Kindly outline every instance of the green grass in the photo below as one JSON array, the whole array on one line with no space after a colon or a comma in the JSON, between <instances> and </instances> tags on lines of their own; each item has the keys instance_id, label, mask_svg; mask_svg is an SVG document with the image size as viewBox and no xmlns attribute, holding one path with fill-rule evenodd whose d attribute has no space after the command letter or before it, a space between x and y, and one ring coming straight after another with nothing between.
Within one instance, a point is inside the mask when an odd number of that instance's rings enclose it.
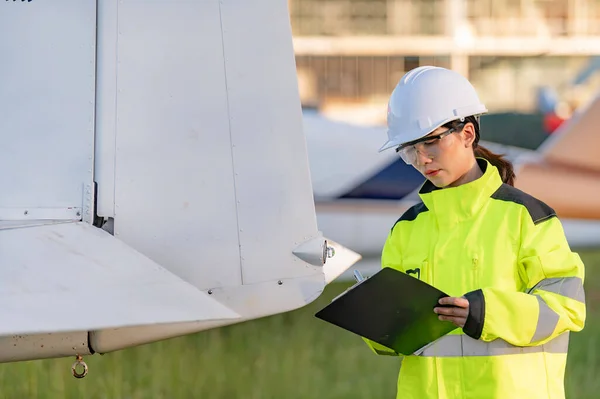
<instances>
[{"instance_id":1,"label":"green grass","mask_svg":"<svg viewBox=\"0 0 600 399\"><path fill-rule=\"evenodd\" d=\"M394 358L377 356L371 353L360 339L349 333L314 318L315 311L344 289L347 284L334 284L316 302L297 311L108 354L85 357L90 369L88 376L80 381L70 375L71 358L0 364L0 398L226 398L290 398L394 398L399 362ZM588 302L588 322L583 332L572 335L566 380L567 398L576 399L598 398L600 390L600 359L596 352L600 347L600 321L600 269L600 252L581 252L587 268L586 290Z\"/></svg>"}]
</instances>

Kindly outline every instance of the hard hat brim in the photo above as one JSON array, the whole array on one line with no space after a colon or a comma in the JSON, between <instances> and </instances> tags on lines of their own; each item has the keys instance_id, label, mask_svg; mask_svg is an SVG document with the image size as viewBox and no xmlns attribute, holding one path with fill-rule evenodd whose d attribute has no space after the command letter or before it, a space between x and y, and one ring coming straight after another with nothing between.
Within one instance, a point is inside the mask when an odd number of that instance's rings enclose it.
<instances>
[{"instance_id":1,"label":"hard hat brim","mask_svg":"<svg viewBox=\"0 0 600 399\"><path fill-rule=\"evenodd\" d=\"M445 124L454 120L458 120L465 117L463 116L454 116L443 120L436 124L429 127L428 131L424 134L422 133L414 137L404 137L404 140L390 139L379 149L379 153L391 148L420 139L430 134L437 129ZM479 119L480 116L487 113L489 111L482 105L481 108L477 109L477 114L471 114ZM390 136L388 132L388 137Z\"/></svg>"},{"instance_id":2,"label":"hard hat brim","mask_svg":"<svg viewBox=\"0 0 600 399\"><path fill-rule=\"evenodd\" d=\"M401 144L400 143L396 143L396 140L389 140L377 151L380 153L386 150L397 146Z\"/></svg>"}]
</instances>

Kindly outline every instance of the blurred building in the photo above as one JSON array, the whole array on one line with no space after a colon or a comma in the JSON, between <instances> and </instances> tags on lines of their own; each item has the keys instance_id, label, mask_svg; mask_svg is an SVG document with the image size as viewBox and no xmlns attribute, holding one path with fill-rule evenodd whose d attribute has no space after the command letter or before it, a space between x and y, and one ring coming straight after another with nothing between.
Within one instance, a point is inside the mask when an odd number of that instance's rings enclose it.
<instances>
[{"instance_id":1,"label":"blurred building","mask_svg":"<svg viewBox=\"0 0 600 399\"><path fill-rule=\"evenodd\" d=\"M367 121L383 121L387 97L405 71L424 64L437 65L456 69L472 80L489 109L494 112L510 111L533 112L537 111L539 87L548 86L573 104L587 100L599 85L600 77L590 73L584 85L573 85L572 79L590 60L591 56L600 55L600 0L289 0L292 26L301 94L305 105L317 105L331 113Z\"/></svg>"}]
</instances>

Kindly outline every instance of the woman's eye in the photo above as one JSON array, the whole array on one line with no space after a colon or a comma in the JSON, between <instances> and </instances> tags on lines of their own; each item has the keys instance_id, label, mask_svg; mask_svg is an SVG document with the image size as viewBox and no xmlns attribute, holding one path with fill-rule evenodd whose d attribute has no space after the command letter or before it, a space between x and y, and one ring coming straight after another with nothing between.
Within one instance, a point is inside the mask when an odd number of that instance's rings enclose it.
<instances>
[{"instance_id":1,"label":"woman's eye","mask_svg":"<svg viewBox=\"0 0 600 399\"><path fill-rule=\"evenodd\" d=\"M429 141L424 141L423 144L427 145L431 145L436 143L438 141L436 140L427 140Z\"/></svg>"}]
</instances>

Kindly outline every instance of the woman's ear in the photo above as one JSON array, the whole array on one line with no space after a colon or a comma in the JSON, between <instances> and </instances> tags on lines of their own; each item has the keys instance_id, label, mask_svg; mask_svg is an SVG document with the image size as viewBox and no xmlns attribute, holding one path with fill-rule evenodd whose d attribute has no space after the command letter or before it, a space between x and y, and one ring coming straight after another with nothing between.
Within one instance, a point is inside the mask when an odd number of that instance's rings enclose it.
<instances>
[{"instance_id":1,"label":"woman's ear","mask_svg":"<svg viewBox=\"0 0 600 399\"><path fill-rule=\"evenodd\" d=\"M475 140L476 136L475 128L473 124L469 122L465 126L462 133L463 135L464 140L464 144L466 148L472 147L473 144Z\"/></svg>"}]
</instances>

